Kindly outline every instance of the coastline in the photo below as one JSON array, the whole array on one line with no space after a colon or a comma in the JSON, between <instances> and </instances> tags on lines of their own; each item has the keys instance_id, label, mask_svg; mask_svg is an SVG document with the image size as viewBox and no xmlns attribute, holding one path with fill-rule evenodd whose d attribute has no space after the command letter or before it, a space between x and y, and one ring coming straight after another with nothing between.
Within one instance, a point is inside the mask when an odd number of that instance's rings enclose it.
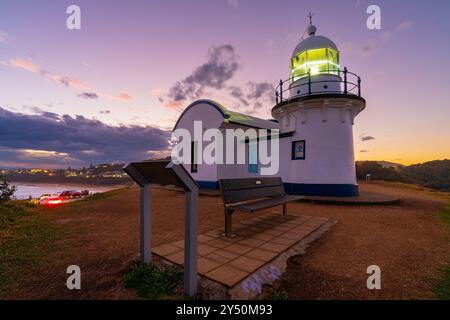
<instances>
[{"instance_id":1,"label":"coastline","mask_svg":"<svg viewBox=\"0 0 450 320\"><path fill-rule=\"evenodd\" d=\"M41 182L29 182L13 181L10 185L16 186L17 190L15 196L16 199L21 200L30 198L37 198L46 193L52 194L56 194L66 190L75 190L79 191L86 190L93 194L106 192L117 189L125 188L129 185L125 184L121 184L99 185L83 183L75 183L71 182L67 183Z\"/></svg>"}]
</instances>

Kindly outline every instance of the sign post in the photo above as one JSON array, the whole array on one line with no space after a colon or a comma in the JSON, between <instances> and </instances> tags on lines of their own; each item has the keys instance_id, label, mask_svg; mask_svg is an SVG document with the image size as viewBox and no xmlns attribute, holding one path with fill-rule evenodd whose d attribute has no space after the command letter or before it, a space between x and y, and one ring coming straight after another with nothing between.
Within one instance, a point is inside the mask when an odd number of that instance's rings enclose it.
<instances>
[{"instance_id":1,"label":"sign post","mask_svg":"<svg viewBox=\"0 0 450 320\"><path fill-rule=\"evenodd\" d=\"M140 221L141 225L141 262L146 263L151 263L151 184L166 185L173 185L183 188L185 192L185 211L184 218L185 222L184 269L184 292L189 296L195 296L197 291L197 235L198 213L198 185L184 168L183 166L175 164L169 161L145 161L143 162L131 163L124 167L124 171L141 187L141 217Z\"/></svg>"},{"instance_id":2,"label":"sign post","mask_svg":"<svg viewBox=\"0 0 450 320\"><path fill-rule=\"evenodd\" d=\"M151 254L151 189L150 184L145 184L141 189L140 227L141 229L141 258L142 262L146 263L150 263L152 259Z\"/></svg>"}]
</instances>

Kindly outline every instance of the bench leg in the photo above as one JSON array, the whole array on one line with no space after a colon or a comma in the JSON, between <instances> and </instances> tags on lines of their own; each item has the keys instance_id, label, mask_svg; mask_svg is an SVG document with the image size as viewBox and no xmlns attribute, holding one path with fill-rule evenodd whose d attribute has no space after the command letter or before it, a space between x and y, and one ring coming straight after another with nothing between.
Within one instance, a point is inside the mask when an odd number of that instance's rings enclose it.
<instances>
[{"instance_id":1,"label":"bench leg","mask_svg":"<svg viewBox=\"0 0 450 320\"><path fill-rule=\"evenodd\" d=\"M283 206L283 215L286 215L287 213L287 203L284 203Z\"/></svg>"},{"instance_id":2,"label":"bench leg","mask_svg":"<svg viewBox=\"0 0 450 320\"><path fill-rule=\"evenodd\" d=\"M225 209L225 236L227 237L231 237L233 236L232 229L232 215L234 211L235 210L229 210Z\"/></svg>"}]
</instances>

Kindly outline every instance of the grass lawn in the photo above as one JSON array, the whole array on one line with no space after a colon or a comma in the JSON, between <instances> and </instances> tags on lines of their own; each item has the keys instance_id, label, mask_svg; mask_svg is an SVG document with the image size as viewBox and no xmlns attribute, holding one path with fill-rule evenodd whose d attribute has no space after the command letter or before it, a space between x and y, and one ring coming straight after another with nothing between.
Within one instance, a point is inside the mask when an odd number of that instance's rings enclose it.
<instances>
[{"instance_id":1,"label":"grass lawn","mask_svg":"<svg viewBox=\"0 0 450 320\"><path fill-rule=\"evenodd\" d=\"M343 206L296 203L290 205L290 214L336 219L339 223L309 248L299 264L290 264L282 278L279 290L273 290L266 295L267 299L450 299L450 209L448 196L386 183L361 183L361 188L371 192L383 192L404 199L400 204L389 206ZM139 249L139 191L136 187L111 191L57 207L31 207L19 202L0 204L0 298L25 299L132 299L140 298L163 299L183 298L179 276L175 270L144 267L135 264ZM153 189L152 245L157 246L183 239L184 225L183 216L184 195L163 189ZM223 227L221 198L202 196L199 200L199 235ZM366 289L367 266L374 264L383 268L383 290L371 291ZM66 267L73 264L79 265L82 271L82 290L71 291L66 288ZM248 220L254 217L241 214L235 217L236 221Z\"/></svg>"},{"instance_id":2,"label":"grass lawn","mask_svg":"<svg viewBox=\"0 0 450 320\"><path fill-rule=\"evenodd\" d=\"M15 203L9 202L0 204L0 298L7 296L13 291L17 281L26 278L27 274L45 263L53 243L62 234L56 226L41 215L32 214L31 209L27 207L24 203Z\"/></svg>"},{"instance_id":3,"label":"grass lawn","mask_svg":"<svg viewBox=\"0 0 450 320\"><path fill-rule=\"evenodd\" d=\"M443 300L450 300L450 256L449 259L449 264L443 271L443 275L441 280L436 286L434 290L437 298ZM439 214L440 214L441 219L449 226L449 232L450 230L450 203L449 206L445 209L441 210Z\"/></svg>"}]
</instances>

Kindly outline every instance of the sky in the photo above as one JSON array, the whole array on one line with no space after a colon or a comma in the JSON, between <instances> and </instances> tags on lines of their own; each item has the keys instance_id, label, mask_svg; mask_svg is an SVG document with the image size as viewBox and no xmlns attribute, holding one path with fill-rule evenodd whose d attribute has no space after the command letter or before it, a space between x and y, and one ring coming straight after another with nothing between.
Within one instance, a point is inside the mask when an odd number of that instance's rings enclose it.
<instances>
[{"instance_id":1,"label":"sky","mask_svg":"<svg viewBox=\"0 0 450 320\"><path fill-rule=\"evenodd\" d=\"M318 30L317 34L327 36L337 44L341 55L341 64L362 77L362 92L368 107L354 120L355 154L357 160L382 160L408 164L450 158L450 106L448 95L450 82L450 0L421 1L392 0L386 1L336 0L183 0L70 0L0 0L0 167L49 167L80 166L103 162L126 162L167 154L170 131L183 109L196 99L205 98L219 101L229 109L268 119L274 103L274 87L278 81L289 77L289 61L292 51L301 39L308 24L308 10L314 13L313 21ZM381 8L381 30L369 30L366 25L367 7L373 3ZM69 30L66 25L68 6L74 4L81 8L81 30Z\"/></svg>"}]
</instances>

